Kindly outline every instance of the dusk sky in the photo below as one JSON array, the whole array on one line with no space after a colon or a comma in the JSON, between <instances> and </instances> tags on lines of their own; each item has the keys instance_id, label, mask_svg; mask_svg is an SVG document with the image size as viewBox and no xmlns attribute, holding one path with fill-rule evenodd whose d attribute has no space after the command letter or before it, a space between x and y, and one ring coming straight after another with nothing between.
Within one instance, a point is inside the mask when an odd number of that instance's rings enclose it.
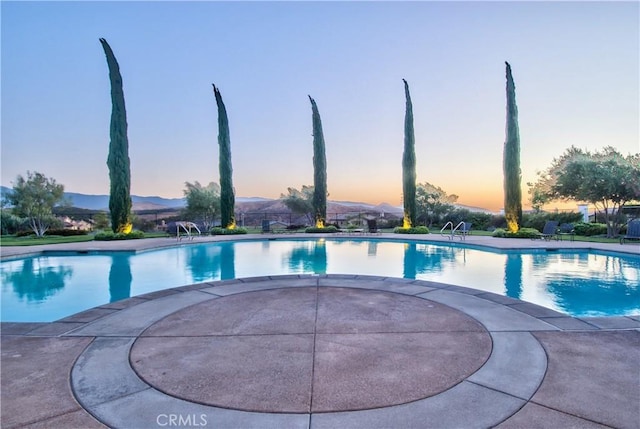
<instances>
[{"instance_id":1,"label":"dusk sky","mask_svg":"<svg viewBox=\"0 0 640 429\"><path fill-rule=\"evenodd\" d=\"M219 87L229 115L235 195L277 198L289 188L313 183L311 109L308 94L316 100L322 119L326 145L329 199L400 204L402 185L403 122L406 111L402 78L408 80L414 108L418 182L429 182L459 196L458 203L498 210L503 204L502 154L505 137L505 60L512 65L519 115L523 193L527 207L527 183L572 145L593 151L612 145L624 154L640 152L639 109L640 6L638 2L19 2L1 1L1 184L10 188L17 175L35 170L55 179L69 192L109 194L107 161L111 104L107 62L98 38L104 37L113 49L121 68L127 110L132 195L182 197L185 182L218 182L217 112L211 83Z\"/></svg>"}]
</instances>

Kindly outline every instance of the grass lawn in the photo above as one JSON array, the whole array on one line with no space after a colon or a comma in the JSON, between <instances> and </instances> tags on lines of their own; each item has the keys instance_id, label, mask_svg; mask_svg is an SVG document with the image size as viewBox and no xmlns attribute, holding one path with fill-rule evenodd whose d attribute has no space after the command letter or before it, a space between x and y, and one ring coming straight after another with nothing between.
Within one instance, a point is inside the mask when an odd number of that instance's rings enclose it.
<instances>
[{"instance_id":1,"label":"grass lawn","mask_svg":"<svg viewBox=\"0 0 640 429\"><path fill-rule=\"evenodd\" d=\"M52 244L67 243L92 241L94 239L93 235L69 236L47 236L39 238L34 236L18 237L7 235L0 237L0 246L26 246Z\"/></svg>"},{"instance_id":2,"label":"grass lawn","mask_svg":"<svg viewBox=\"0 0 640 429\"><path fill-rule=\"evenodd\" d=\"M5 235L0 237L0 246L27 246L52 244L71 243L93 241L94 237L93 233L88 235L72 236L47 236L39 238L34 236L18 237L10 235ZM150 232L145 234L145 238L154 238L167 237L168 235L163 232Z\"/></svg>"}]
</instances>

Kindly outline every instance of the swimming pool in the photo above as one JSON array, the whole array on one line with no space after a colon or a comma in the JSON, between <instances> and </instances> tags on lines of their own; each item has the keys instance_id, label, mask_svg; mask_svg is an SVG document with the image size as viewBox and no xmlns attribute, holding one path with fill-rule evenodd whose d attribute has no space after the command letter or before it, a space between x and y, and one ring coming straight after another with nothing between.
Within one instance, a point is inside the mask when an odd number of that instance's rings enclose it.
<instances>
[{"instance_id":1,"label":"swimming pool","mask_svg":"<svg viewBox=\"0 0 640 429\"><path fill-rule=\"evenodd\" d=\"M142 252L107 252L83 254L54 253L2 262L0 272L2 280L1 301L1 321L52 321L90 308L141 294L178 286L208 281L284 274L360 274L434 281L475 288L508 296L537 304L574 316L606 316L640 314L640 256L608 252L556 249L552 252L544 249L498 251L459 243L401 242L390 239L353 239L249 240L244 241L200 243Z\"/></svg>"}]
</instances>

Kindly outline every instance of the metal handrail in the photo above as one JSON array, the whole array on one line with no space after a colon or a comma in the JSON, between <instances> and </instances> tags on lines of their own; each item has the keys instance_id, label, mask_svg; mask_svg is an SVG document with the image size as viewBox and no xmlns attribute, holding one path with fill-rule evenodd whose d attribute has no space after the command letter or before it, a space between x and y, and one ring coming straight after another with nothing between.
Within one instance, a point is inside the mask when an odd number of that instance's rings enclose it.
<instances>
[{"instance_id":1,"label":"metal handrail","mask_svg":"<svg viewBox=\"0 0 640 429\"><path fill-rule=\"evenodd\" d=\"M465 224L464 220L460 222L454 227L454 226L452 221L448 221L443 227L439 233L443 236L448 236L449 240L453 240L453 238L456 234L456 232L460 227L464 228ZM462 241L465 237L466 233L461 233L458 235ZM451 232L449 233L445 233L445 230L449 227L451 228Z\"/></svg>"},{"instance_id":2,"label":"metal handrail","mask_svg":"<svg viewBox=\"0 0 640 429\"><path fill-rule=\"evenodd\" d=\"M449 226L451 227L451 233L450 233L448 238L451 239L453 238L454 230L453 222L452 221L448 221L442 228L440 232L441 235L443 236L448 235L444 233L445 229Z\"/></svg>"},{"instance_id":3,"label":"metal handrail","mask_svg":"<svg viewBox=\"0 0 640 429\"><path fill-rule=\"evenodd\" d=\"M193 240L194 236L191 230L193 228L197 231L198 235L202 235L200 230L196 224L192 222L176 222L176 227L177 225L176 232L177 239L179 242L182 238L180 236L180 228L181 228L185 231L186 235L186 236L189 240Z\"/></svg>"},{"instance_id":4,"label":"metal handrail","mask_svg":"<svg viewBox=\"0 0 640 429\"><path fill-rule=\"evenodd\" d=\"M451 234L453 239L453 235L454 236L456 231L462 226L464 229L465 223L464 221L461 221L456 227L452 229L452 233ZM465 237L465 235L464 233L459 235L459 236L462 241Z\"/></svg>"}]
</instances>

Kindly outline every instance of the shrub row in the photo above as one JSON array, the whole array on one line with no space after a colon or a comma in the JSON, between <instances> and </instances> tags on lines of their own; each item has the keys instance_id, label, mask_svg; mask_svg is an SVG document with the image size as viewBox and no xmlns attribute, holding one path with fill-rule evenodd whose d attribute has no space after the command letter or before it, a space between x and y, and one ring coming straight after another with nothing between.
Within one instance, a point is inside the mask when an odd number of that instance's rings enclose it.
<instances>
[{"instance_id":1,"label":"shrub row","mask_svg":"<svg viewBox=\"0 0 640 429\"><path fill-rule=\"evenodd\" d=\"M75 236L88 235L88 231L81 230L63 229L50 229L45 232L45 236ZM16 232L15 237L23 237L35 235L34 230L24 230Z\"/></svg>"},{"instance_id":2,"label":"shrub row","mask_svg":"<svg viewBox=\"0 0 640 429\"><path fill-rule=\"evenodd\" d=\"M497 228L492 235L493 237L508 238L538 238L542 235L537 229L531 228L520 228L517 232L513 233L506 230L502 228Z\"/></svg>"},{"instance_id":3,"label":"shrub row","mask_svg":"<svg viewBox=\"0 0 640 429\"><path fill-rule=\"evenodd\" d=\"M210 233L212 235L232 235L247 234L247 229L242 227L237 227L232 229L217 227L213 227L215 228L211 228Z\"/></svg>"},{"instance_id":4,"label":"shrub row","mask_svg":"<svg viewBox=\"0 0 640 429\"><path fill-rule=\"evenodd\" d=\"M310 227L305 230L306 233L334 233L338 232L338 228L337 228L333 225L328 225L322 228L314 227Z\"/></svg>"},{"instance_id":5,"label":"shrub row","mask_svg":"<svg viewBox=\"0 0 640 429\"><path fill-rule=\"evenodd\" d=\"M123 233L114 233L111 231L104 231L96 234L94 238L97 241L105 241L120 240L135 239L139 239L144 238L144 233L141 231L133 231L127 234Z\"/></svg>"},{"instance_id":6,"label":"shrub row","mask_svg":"<svg viewBox=\"0 0 640 429\"><path fill-rule=\"evenodd\" d=\"M408 228L398 227L394 229L394 233L399 234L428 234L429 232L429 228L425 226L415 226L417 227L412 227Z\"/></svg>"},{"instance_id":7,"label":"shrub row","mask_svg":"<svg viewBox=\"0 0 640 429\"><path fill-rule=\"evenodd\" d=\"M584 236L607 235L607 229L606 224L598 223L587 223L582 222L574 224L574 231L576 235Z\"/></svg>"}]
</instances>

